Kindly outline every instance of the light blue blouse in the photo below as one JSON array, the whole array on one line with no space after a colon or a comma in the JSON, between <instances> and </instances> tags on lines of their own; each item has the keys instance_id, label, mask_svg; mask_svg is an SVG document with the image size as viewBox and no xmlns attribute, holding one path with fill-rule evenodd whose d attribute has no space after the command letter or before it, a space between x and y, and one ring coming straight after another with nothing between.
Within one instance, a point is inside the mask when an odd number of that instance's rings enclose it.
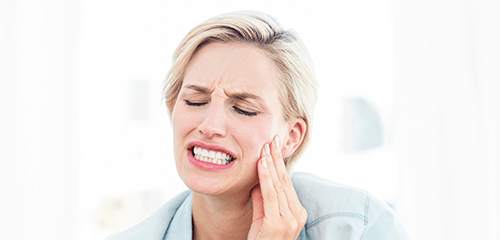
<instances>
[{"instance_id":1,"label":"light blue blouse","mask_svg":"<svg viewBox=\"0 0 500 240\"><path fill-rule=\"evenodd\" d=\"M353 239L388 240L394 240L409 239L403 228L390 207L386 204L364 191L333 182L308 173L293 173L292 180L301 204L305 207L308 213L308 219L298 238L299 240L316 239L349 240ZM181 193L162 206L147 218L129 229L110 235L106 240L154 240L192 239L192 191L186 191Z\"/></svg>"}]
</instances>

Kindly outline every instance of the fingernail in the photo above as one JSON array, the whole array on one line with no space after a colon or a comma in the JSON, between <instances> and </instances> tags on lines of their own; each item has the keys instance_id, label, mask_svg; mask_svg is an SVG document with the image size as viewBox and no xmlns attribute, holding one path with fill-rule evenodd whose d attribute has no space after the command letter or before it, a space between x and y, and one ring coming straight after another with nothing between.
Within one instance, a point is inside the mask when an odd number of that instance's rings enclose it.
<instances>
[{"instance_id":1,"label":"fingernail","mask_svg":"<svg viewBox=\"0 0 500 240\"><path fill-rule=\"evenodd\" d=\"M267 167L266 158L262 158L261 160L262 164L263 167L267 169Z\"/></svg>"},{"instance_id":2,"label":"fingernail","mask_svg":"<svg viewBox=\"0 0 500 240\"><path fill-rule=\"evenodd\" d=\"M270 155L270 149L269 144L266 143L264 149L265 147L265 151L267 155Z\"/></svg>"},{"instance_id":3,"label":"fingernail","mask_svg":"<svg viewBox=\"0 0 500 240\"><path fill-rule=\"evenodd\" d=\"M279 137L277 134L274 139L274 145L277 147L279 147Z\"/></svg>"}]
</instances>

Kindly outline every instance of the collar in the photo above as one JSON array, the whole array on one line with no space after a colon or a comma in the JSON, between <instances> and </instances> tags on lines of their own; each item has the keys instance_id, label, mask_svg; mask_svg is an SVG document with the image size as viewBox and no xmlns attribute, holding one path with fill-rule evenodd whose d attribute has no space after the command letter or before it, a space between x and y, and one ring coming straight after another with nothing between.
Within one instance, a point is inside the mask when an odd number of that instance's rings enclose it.
<instances>
[{"instance_id":1,"label":"collar","mask_svg":"<svg viewBox=\"0 0 500 240\"><path fill-rule=\"evenodd\" d=\"M192 191L188 196L176 212L169 225L165 233L164 240L192 239Z\"/></svg>"}]
</instances>

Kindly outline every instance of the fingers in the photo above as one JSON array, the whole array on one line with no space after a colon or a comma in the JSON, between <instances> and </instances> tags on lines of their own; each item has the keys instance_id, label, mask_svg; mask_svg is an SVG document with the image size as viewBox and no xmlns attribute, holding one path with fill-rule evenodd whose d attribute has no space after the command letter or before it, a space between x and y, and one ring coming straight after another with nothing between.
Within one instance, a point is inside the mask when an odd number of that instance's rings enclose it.
<instances>
[{"instance_id":1,"label":"fingers","mask_svg":"<svg viewBox=\"0 0 500 240\"><path fill-rule=\"evenodd\" d=\"M272 180L280 182L281 187L283 194L282 194L286 199L286 207L287 209L285 217L289 219L288 226L296 226L295 236L299 235L302 228L305 224L307 220L307 212L300 202L297 195L290 177L287 171L282 157L281 152L279 141L279 137L275 136L271 145L271 152L274 164L274 168L276 172L276 180ZM279 191L277 188L278 196L280 196ZM280 202L280 207L284 207ZM280 213L283 213L281 209L280 209ZM290 228L293 229L294 227Z\"/></svg>"},{"instance_id":2,"label":"fingers","mask_svg":"<svg viewBox=\"0 0 500 240\"><path fill-rule=\"evenodd\" d=\"M277 206L279 215L273 215L277 217L279 216L288 217L286 218L292 217L288 203L288 201L285 190L285 187L278 176L278 172L276 168L276 164L284 164L281 156L281 152L279 148L279 139L275 138L271 146L269 144L265 144L262 154L263 158L263 163L266 163L267 168L270 179L267 179L266 183L271 185L266 186L269 190L269 192L265 191L263 185L262 188L264 196L264 205L266 205L266 199L271 203L273 207ZM266 213L266 216L271 216ZM274 209L271 211L276 212ZM261 181L261 186L263 183ZM263 208L266 210L266 207Z\"/></svg>"},{"instance_id":3,"label":"fingers","mask_svg":"<svg viewBox=\"0 0 500 240\"><path fill-rule=\"evenodd\" d=\"M301 205L295 190L291 179L287 171L283 160L281 154L281 150L279 147L279 137L277 136L273 139L273 143L271 147L271 151L273 156L275 169L276 169L276 175L278 179L283 187L284 192L287 198L289 207L292 212L303 207Z\"/></svg>"},{"instance_id":4,"label":"fingers","mask_svg":"<svg viewBox=\"0 0 500 240\"><path fill-rule=\"evenodd\" d=\"M284 167L284 163L281 154L281 150L279 147L279 138L277 134L270 145L266 144L265 148L269 149L270 147L270 151L266 151L267 153L271 152L269 157L272 159L269 169L275 190L276 191L280 209L279 210L282 215L287 216L291 215L288 203L287 194L286 196L285 186L279 176L280 176L278 168L282 166ZM285 173L286 175L286 170Z\"/></svg>"},{"instance_id":5,"label":"fingers","mask_svg":"<svg viewBox=\"0 0 500 240\"><path fill-rule=\"evenodd\" d=\"M253 212L253 222L248 236L258 235L265 238L278 239L295 239L300 233L307 219L307 213L300 203L283 161L278 137L276 136L270 144L266 143L261 151L261 158L258 163L259 186L252 190Z\"/></svg>"},{"instance_id":6,"label":"fingers","mask_svg":"<svg viewBox=\"0 0 500 240\"><path fill-rule=\"evenodd\" d=\"M277 198L277 194L274 188L273 183L269 169L269 167L272 163L265 158L271 158L268 156L266 157L266 154L263 152L261 159L258 162L258 167L259 183L261 191L261 195L263 199L263 204L264 214L266 218L270 218L270 216L275 216L279 215L279 208Z\"/></svg>"}]
</instances>

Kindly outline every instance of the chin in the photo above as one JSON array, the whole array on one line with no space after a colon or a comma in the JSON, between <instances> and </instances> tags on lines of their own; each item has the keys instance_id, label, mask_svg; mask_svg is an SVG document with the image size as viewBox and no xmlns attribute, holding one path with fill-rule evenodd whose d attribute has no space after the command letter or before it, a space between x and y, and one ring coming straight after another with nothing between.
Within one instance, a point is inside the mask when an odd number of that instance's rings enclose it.
<instances>
[{"instance_id":1,"label":"chin","mask_svg":"<svg viewBox=\"0 0 500 240\"><path fill-rule=\"evenodd\" d=\"M202 173L192 173L194 172L189 173L183 172L185 173L179 174L181 178L187 187L192 191L200 194L207 195L217 195L223 192L223 187L219 179L210 176L206 176Z\"/></svg>"},{"instance_id":2,"label":"chin","mask_svg":"<svg viewBox=\"0 0 500 240\"><path fill-rule=\"evenodd\" d=\"M181 178L187 187L192 191L199 194L211 196L231 195L240 192L249 192L258 182L257 169L254 170L256 174L247 176L249 179L245 180L241 179L242 176L238 174L234 175L234 172L228 171L211 171L197 167L189 162L189 158L191 155L189 155L177 162L177 170ZM232 166L237 168L239 166Z\"/></svg>"}]
</instances>

